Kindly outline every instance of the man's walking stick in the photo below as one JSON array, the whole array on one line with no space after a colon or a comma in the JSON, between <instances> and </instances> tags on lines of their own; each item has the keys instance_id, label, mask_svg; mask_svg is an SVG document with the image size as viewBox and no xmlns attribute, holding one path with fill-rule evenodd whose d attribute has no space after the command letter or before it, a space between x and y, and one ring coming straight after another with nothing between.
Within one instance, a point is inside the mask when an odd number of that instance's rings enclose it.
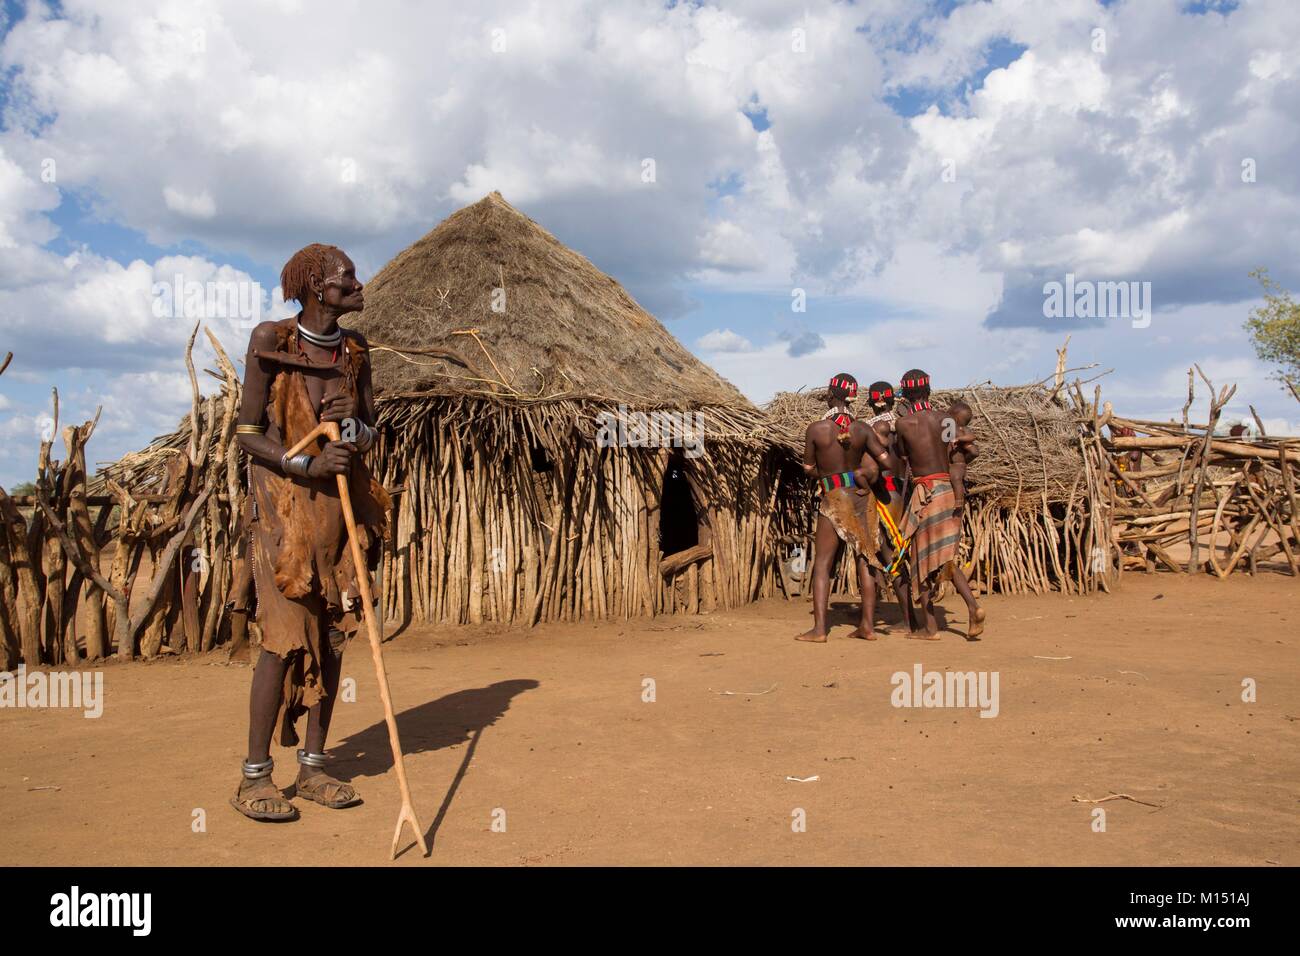
<instances>
[{"instance_id":1,"label":"man's walking stick","mask_svg":"<svg viewBox=\"0 0 1300 956\"><path fill-rule=\"evenodd\" d=\"M364 621L367 627L373 659L402 801L391 850L391 858L395 859L404 821L409 822L425 856L429 856L429 848L412 804L397 727L381 647L379 631L374 616L368 569L360 548L348 484L348 476L340 474L336 478L355 571L360 590ZM290 457L300 452L323 434L330 441L340 441L340 428L338 422L328 421L320 424L285 454Z\"/></svg>"}]
</instances>

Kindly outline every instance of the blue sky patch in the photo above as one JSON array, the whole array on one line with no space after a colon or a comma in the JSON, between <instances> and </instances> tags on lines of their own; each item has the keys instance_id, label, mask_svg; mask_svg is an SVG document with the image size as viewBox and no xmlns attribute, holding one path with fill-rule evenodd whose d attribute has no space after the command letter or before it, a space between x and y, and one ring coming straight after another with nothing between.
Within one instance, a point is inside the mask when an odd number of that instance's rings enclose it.
<instances>
[{"instance_id":1,"label":"blue sky patch","mask_svg":"<svg viewBox=\"0 0 1300 956\"><path fill-rule=\"evenodd\" d=\"M988 75L995 70L1005 68L1018 59L1029 47L1004 37L998 37L987 46L984 55L984 62L979 69L951 86L941 89L919 86L903 86L886 93L883 98L895 113L908 118L925 113L934 104L943 115L953 115L952 105L959 102L965 102L971 93L981 89Z\"/></svg>"}]
</instances>

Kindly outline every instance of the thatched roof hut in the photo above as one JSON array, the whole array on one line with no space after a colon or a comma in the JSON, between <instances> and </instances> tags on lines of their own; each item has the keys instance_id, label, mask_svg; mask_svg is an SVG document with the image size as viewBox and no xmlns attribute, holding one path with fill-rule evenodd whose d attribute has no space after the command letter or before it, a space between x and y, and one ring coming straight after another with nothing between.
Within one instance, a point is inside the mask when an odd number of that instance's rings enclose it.
<instances>
[{"instance_id":1,"label":"thatched roof hut","mask_svg":"<svg viewBox=\"0 0 1300 956\"><path fill-rule=\"evenodd\" d=\"M382 590L386 610L394 617L447 622L568 620L729 607L752 600L772 588L767 536L773 486L765 416L719 375L694 357L614 280L494 193L454 214L395 258L366 286L366 309L348 323L370 339L381 428L376 471L387 487L398 489L395 545L385 560Z\"/></svg>"}]
</instances>

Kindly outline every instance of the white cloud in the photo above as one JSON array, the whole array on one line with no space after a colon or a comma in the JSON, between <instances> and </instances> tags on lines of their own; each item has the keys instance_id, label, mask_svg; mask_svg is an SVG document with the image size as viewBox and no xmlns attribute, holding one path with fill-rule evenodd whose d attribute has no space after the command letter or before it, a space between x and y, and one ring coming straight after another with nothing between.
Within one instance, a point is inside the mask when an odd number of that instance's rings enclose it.
<instances>
[{"instance_id":1,"label":"white cloud","mask_svg":"<svg viewBox=\"0 0 1300 956\"><path fill-rule=\"evenodd\" d=\"M709 352L747 352L753 350L753 345L749 340L729 329L716 329L700 337L696 342L697 348Z\"/></svg>"},{"instance_id":2,"label":"white cloud","mask_svg":"<svg viewBox=\"0 0 1300 956\"><path fill-rule=\"evenodd\" d=\"M243 0L180 7L158 0L129 0L111 6L71 0L58 21L31 17L13 28L0 51L19 91L3 141L24 165L54 155L68 184L95 190L113 212L158 243L192 239L275 262L308 231L351 246L367 272L452 208L498 188L645 296L684 279L779 282L844 292L880 273L906 244L927 244L1015 281L1032 271L1122 273L1186 276L1188 253L1210 247L1248 250L1262 228L1279 248L1294 233L1300 188L1288 158L1299 136L1288 41L1300 33L1300 9L1282 0L1245 5L1225 17L1183 15L1175 4L1129 4L1102 9L1089 0L1040 5L1013 0L961 5L944 16L910 2L858 7L821 0L794 12L768 2L707 5L555 3L542 24L533 8L506 1L413 6L400 17L354 18L344 32L296 7ZM885 94L927 89L945 106L906 120L885 105ZM1243 256L1231 251L1196 275L1225 289L1245 289ZM992 43L1000 39L1028 49L968 90ZM1261 177L1249 193L1232 185L1242 153L1261 163ZM706 186L730 175L742 186L720 202ZM762 108L772 126L760 134L741 113ZM956 160L957 182L938 179L944 159ZM1107 51L1093 52L1091 32L1106 29ZM429 56L424 37L444 37L439 56ZM794 26L806 33L805 53L791 46ZM655 160L655 182L642 179L646 159ZM348 64L322 74L318 59Z\"/></svg>"},{"instance_id":3,"label":"white cloud","mask_svg":"<svg viewBox=\"0 0 1300 956\"><path fill-rule=\"evenodd\" d=\"M687 281L731 292L799 288L863 300L859 366L900 370L918 362L952 380L1045 373L1064 328L983 329L981 319L1040 325L1043 276L1150 279L1160 312L1145 338L1107 328L1079 334L1073 347L1121 366L1107 384L1138 399L1194 352L1262 374L1239 334L1244 306L1214 323L1203 318L1205 303L1241 302L1257 294L1246 272L1264 263L1285 286L1300 286L1300 265L1280 251L1300 247L1300 102L1292 52L1300 35L1300 5L1281 0L1242 4L1228 15L1185 16L1177 4L1001 1L961 4L946 15L907 0L855 5L817 0L795 9L777 0L705 4L558 2L539 8L505 0L407 6L400 17L354 16L343 31L327 6L233 0L179 5L163 0L65 0L56 18L38 4L0 42L0 68L8 83L0 141L0 324L26 367L7 372L5 384L76 368L142 376L174 368L190 323L158 320L150 309L152 288L179 268L197 281L251 281L224 258L276 270L292 250L315 238L345 245L366 275L457 206L494 188L619 279L651 310L668 317L687 309ZM717 350L717 361L760 392L833 374L846 333L812 319L789 337L744 353ZM57 232L48 213L73 194L104 218L169 249L182 241L213 252L116 260L92 244L58 256L47 247ZM769 340L730 314L703 325L697 348L718 332L749 342ZM1026 51L981 78L990 45L1002 40ZM901 117L885 101L898 94L940 105ZM1107 52L1092 52L1092 29L1106 29ZM742 111L763 112L771 126L758 132ZM44 161L56 162L57 183L39 179ZM1241 181L1244 158L1256 163L1257 181ZM223 325L222 337L234 351L241 330ZM791 46L792 28L806 32L806 52ZM10 414L35 414L12 393ZM944 159L955 160L955 181L943 180Z\"/></svg>"},{"instance_id":4,"label":"white cloud","mask_svg":"<svg viewBox=\"0 0 1300 956\"><path fill-rule=\"evenodd\" d=\"M927 336L902 336L896 340L895 346L901 351L919 351L936 348L940 343L934 338Z\"/></svg>"},{"instance_id":5,"label":"white cloud","mask_svg":"<svg viewBox=\"0 0 1300 956\"><path fill-rule=\"evenodd\" d=\"M124 265L86 249L61 257L41 245L53 232L43 214L52 205L40 184L7 156L0 144L0 197L11 200L0 205L0 237L7 237L6 260L22 267L0 273L0 333L5 351L14 351L14 362L0 381L0 435L5 439L0 461L5 477L25 481L34 471L42 421L49 415L50 387L59 388L62 420L89 420L100 403L106 410L90 446L93 454L110 460L171 429L188 408L190 388L182 363L185 343L196 321L202 321L222 342L231 358L241 358L250 328L260 319L281 317L290 311L270 290L260 288L246 272L196 256L162 256L152 263L137 259ZM207 341L200 336L195 361L210 361Z\"/></svg>"},{"instance_id":6,"label":"white cloud","mask_svg":"<svg viewBox=\"0 0 1300 956\"><path fill-rule=\"evenodd\" d=\"M700 259L706 268L722 270L756 272L764 268L766 261L761 245L738 224L727 219L709 225L701 242Z\"/></svg>"},{"instance_id":7,"label":"white cloud","mask_svg":"<svg viewBox=\"0 0 1300 956\"><path fill-rule=\"evenodd\" d=\"M205 189L195 194L187 194L172 186L166 186L163 191L165 201L167 208L183 216L194 219L212 219L216 214L216 206L212 197Z\"/></svg>"}]
</instances>

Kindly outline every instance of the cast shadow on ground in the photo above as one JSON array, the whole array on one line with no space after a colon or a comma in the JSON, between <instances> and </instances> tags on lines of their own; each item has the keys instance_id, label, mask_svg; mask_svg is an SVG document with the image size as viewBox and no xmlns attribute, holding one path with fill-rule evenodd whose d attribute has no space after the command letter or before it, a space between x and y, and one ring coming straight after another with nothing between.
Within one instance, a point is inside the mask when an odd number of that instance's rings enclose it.
<instances>
[{"instance_id":1,"label":"cast shadow on ground","mask_svg":"<svg viewBox=\"0 0 1300 956\"><path fill-rule=\"evenodd\" d=\"M828 628L843 625L853 629L858 624L861 606L859 601L855 598L830 602L827 615ZM892 632L907 633L907 626L903 610L892 598L891 593L891 600L877 600L875 615L877 628L884 626ZM934 609L940 632L949 630L947 610L936 604ZM811 619L812 612L810 607L808 614ZM919 619L920 613L919 607L916 611Z\"/></svg>"},{"instance_id":2,"label":"cast shadow on ground","mask_svg":"<svg viewBox=\"0 0 1300 956\"><path fill-rule=\"evenodd\" d=\"M404 756L443 749L468 742L465 754L426 836L431 849L438 830L469 767L482 733L504 715L516 695L541 686L535 679L513 679L449 694L396 714ZM381 775L393 767L386 722L380 721L341 740L330 749L336 757L330 772L339 779L349 781L356 777ZM418 794L413 794L413 802L420 804Z\"/></svg>"}]
</instances>

